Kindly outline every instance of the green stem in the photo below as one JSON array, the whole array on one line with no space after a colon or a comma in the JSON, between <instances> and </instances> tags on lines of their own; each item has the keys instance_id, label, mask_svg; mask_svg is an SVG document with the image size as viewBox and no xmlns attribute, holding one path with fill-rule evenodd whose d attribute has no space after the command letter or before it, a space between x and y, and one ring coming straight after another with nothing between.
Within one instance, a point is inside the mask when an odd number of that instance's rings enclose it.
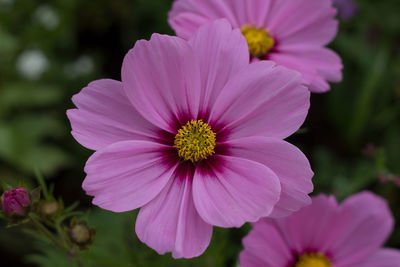
<instances>
[{"instance_id":1,"label":"green stem","mask_svg":"<svg viewBox=\"0 0 400 267\"><path fill-rule=\"evenodd\" d=\"M76 263L79 267L84 267L83 263L78 259L79 258L75 256L74 259Z\"/></svg>"},{"instance_id":2,"label":"green stem","mask_svg":"<svg viewBox=\"0 0 400 267\"><path fill-rule=\"evenodd\" d=\"M374 97L380 88L379 83L386 70L389 58L389 49L385 46L381 46L378 53L376 55L372 65L371 66L367 77L364 81L362 88L354 104L354 109L351 122L348 133L349 139L351 144L356 145L367 125L373 109L374 103Z\"/></svg>"},{"instance_id":3,"label":"green stem","mask_svg":"<svg viewBox=\"0 0 400 267\"><path fill-rule=\"evenodd\" d=\"M67 214L60 217L59 218L60 222L62 222L68 218L74 216L83 214L83 212L79 211L74 211L76 212L71 212Z\"/></svg>"},{"instance_id":4,"label":"green stem","mask_svg":"<svg viewBox=\"0 0 400 267\"><path fill-rule=\"evenodd\" d=\"M62 220L58 219L55 222L55 228L65 247L69 247L68 244L67 240L66 239L65 234L61 227L61 224Z\"/></svg>"},{"instance_id":5,"label":"green stem","mask_svg":"<svg viewBox=\"0 0 400 267\"><path fill-rule=\"evenodd\" d=\"M54 236L34 215L30 213L29 217L36 228L49 238L53 243L63 251L67 252L73 260L74 260L78 267L84 267L83 263L80 260L77 256L77 253L71 253L71 250L66 239L65 234L62 230L61 225L60 226L61 221L59 220L55 221L55 226L57 233L61 239L63 241L61 241Z\"/></svg>"},{"instance_id":6,"label":"green stem","mask_svg":"<svg viewBox=\"0 0 400 267\"><path fill-rule=\"evenodd\" d=\"M70 251L69 256L71 260L75 261L76 265L79 267L84 267L84 265L78 257L79 253L79 247L75 245L73 245Z\"/></svg>"},{"instance_id":7,"label":"green stem","mask_svg":"<svg viewBox=\"0 0 400 267\"><path fill-rule=\"evenodd\" d=\"M38 230L42 232L45 235L57 246L64 251L67 251L68 253L68 248L63 245L48 229L38 220L37 220L33 214L29 214L29 216L32 222Z\"/></svg>"},{"instance_id":8,"label":"green stem","mask_svg":"<svg viewBox=\"0 0 400 267\"><path fill-rule=\"evenodd\" d=\"M46 200L51 200L51 198L46 185L43 177L39 170L36 167L35 170L36 177L39 183L43 194Z\"/></svg>"}]
</instances>

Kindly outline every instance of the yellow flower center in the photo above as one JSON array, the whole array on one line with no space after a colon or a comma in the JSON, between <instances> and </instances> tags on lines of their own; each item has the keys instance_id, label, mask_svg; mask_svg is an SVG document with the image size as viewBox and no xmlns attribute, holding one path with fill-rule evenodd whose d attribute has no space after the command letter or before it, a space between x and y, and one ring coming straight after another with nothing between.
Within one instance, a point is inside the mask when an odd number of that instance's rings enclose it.
<instances>
[{"instance_id":1,"label":"yellow flower center","mask_svg":"<svg viewBox=\"0 0 400 267\"><path fill-rule=\"evenodd\" d=\"M201 120L190 121L184 126L179 130L175 137L174 146L178 151L178 155L185 160L189 160L195 163L201 160L205 159L215 153L214 149L216 144L215 142L216 136L209 125Z\"/></svg>"},{"instance_id":2,"label":"yellow flower center","mask_svg":"<svg viewBox=\"0 0 400 267\"><path fill-rule=\"evenodd\" d=\"M296 264L295 263L295 267L333 267L327 257L320 253L304 253L298 260Z\"/></svg>"},{"instance_id":3,"label":"yellow flower center","mask_svg":"<svg viewBox=\"0 0 400 267\"><path fill-rule=\"evenodd\" d=\"M241 27L241 31L246 40L248 44L249 51L251 56L256 57L260 57L265 56L270 49L274 47L275 43L274 39L268 34L268 30L263 28L258 28L247 24Z\"/></svg>"}]
</instances>

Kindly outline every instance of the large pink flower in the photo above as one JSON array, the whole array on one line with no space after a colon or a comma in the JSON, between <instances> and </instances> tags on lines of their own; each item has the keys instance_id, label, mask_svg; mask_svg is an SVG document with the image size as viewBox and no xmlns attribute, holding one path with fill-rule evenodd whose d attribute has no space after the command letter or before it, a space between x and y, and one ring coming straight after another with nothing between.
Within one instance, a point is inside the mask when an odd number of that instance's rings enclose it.
<instances>
[{"instance_id":1,"label":"large pink flower","mask_svg":"<svg viewBox=\"0 0 400 267\"><path fill-rule=\"evenodd\" d=\"M347 198L340 206L333 196L329 197L322 195L313 198L313 203L288 217L279 219L263 219L252 225L255 227L243 241L245 249L240 253L240 262L242 267L307 267L311 266L320 267L396 267L400 266L400 251L381 247L393 229L393 218L385 200L369 192L362 192Z\"/></svg>"},{"instance_id":2,"label":"large pink flower","mask_svg":"<svg viewBox=\"0 0 400 267\"><path fill-rule=\"evenodd\" d=\"M339 82L342 78L341 70L342 66L341 61L338 55L325 47L336 35L338 22L334 18L336 11L332 6L332 0L176 0L169 14L169 23L180 37L187 39L195 32L200 25L219 18L226 18L234 28L239 28L247 40L252 61L257 61L261 59L267 59L272 60L279 64L298 71L303 75L303 83L307 85L312 92L324 92L330 89L328 82Z\"/></svg>"},{"instance_id":3,"label":"large pink flower","mask_svg":"<svg viewBox=\"0 0 400 267\"><path fill-rule=\"evenodd\" d=\"M312 191L312 172L307 159L296 147L282 140L297 130L305 119L309 106L309 92L301 83L300 74L266 61L249 65L246 41L238 30L233 30L226 20L220 20L204 26L188 41L176 37L154 34L149 41L138 41L125 57L122 68L122 82L111 80L100 80L92 82L72 99L77 108L68 111L73 136L84 146L96 151L87 162L85 169L87 176L82 186L89 195L94 196L93 203L105 209L117 212L129 211L141 207L136 223L136 231L140 239L160 253L172 251L174 257L192 257L200 255L208 246L212 233L212 225L223 227L239 227L247 221L253 222L264 216L283 216L311 203L308 193Z\"/></svg>"}]
</instances>

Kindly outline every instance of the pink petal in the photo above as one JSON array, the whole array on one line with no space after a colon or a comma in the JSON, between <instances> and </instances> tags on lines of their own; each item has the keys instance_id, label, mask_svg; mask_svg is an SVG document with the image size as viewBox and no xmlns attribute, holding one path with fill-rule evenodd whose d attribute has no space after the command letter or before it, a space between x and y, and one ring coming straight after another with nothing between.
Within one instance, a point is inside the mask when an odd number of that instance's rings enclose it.
<instances>
[{"instance_id":1,"label":"pink petal","mask_svg":"<svg viewBox=\"0 0 400 267\"><path fill-rule=\"evenodd\" d=\"M72 99L77 108L68 110L67 114L72 126L72 134L79 143L90 149L97 150L111 144L119 141L137 139L142 140L157 137L156 134L159 129L144 119L131 104L123 91L121 82L107 79L93 81L79 93L75 95Z\"/></svg>"},{"instance_id":2,"label":"pink petal","mask_svg":"<svg viewBox=\"0 0 400 267\"><path fill-rule=\"evenodd\" d=\"M15 194L14 196L17 201L24 207L26 207L30 206L31 202L30 197L29 199L29 194L25 188L21 187L17 187L12 190Z\"/></svg>"},{"instance_id":3,"label":"pink petal","mask_svg":"<svg viewBox=\"0 0 400 267\"><path fill-rule=\"evenodd\" d=\"M313 191L313 185L311 179L313 175L309 162L303 153L296 147L284 141L270 138L260 137L247 137L226 142L230 154L236 157L244 158L261 163L269 168L276 174L280 181L281 185L281 195L278 202L270 216L277 217L287 216L305 206L311 204L311 198L307 195Z\"/></svg>"},{"instance_id":4,"label":"pink petal","mask_svg":"<svg viewBox=\"0 0 400 267\"><path fill-rule=\"evenodd\" d=\"M16 199L12 198L13 199L10 199L2 201L2 210L6 212L8 216L12 216L14 212L16 214L17 214L21 216L25 214L25 210L21 205Z\"/></svg>"},{"instance_id":5,"label":"pink petal","mask_svg":"<svg viewBox=\"0 0 400 267\"><path fill-rule=\"evenodd\" d=\"M242 1L220 0L204 0L200 1L194 0L177 0L174 3L169 15L168 21L172 28L176 31L177 35L183 38L188 39L201 25L216 19L225 18L228 20L233 27L238 28L246 24L254 24L260 27L264 26L267 18L271 15L270 12L274 1L266 0L250 0Z\"/></svg>"},{"instance_id":6,"label":"pink petal","mask_svg":"<svg viewBox=\"0 0 400 267\"><path fill-rule=\"evenodd\" d=\"M183 124L189 119L196 118L198 113L200 92L200 73L197 61L193 56L194 52L187 42L179 38L165 35L153 34L150 41L141 40L136 43L133 49L131 49L125 57L122 68L122 80L125 92L128 97L137 110L148 120L163 129L175 133L177 124Z\"/></svg>"},{"instance_id":7,"label":"pink petal","mask_svg":"<svg viewBox=\"0 0 400 267\"><path fill-rule=\"evenodd\" d=\"M384 200L368 192L362 192L346 199L339 207L335 198L322 195L313 198L313 203L288 217L277 219L265 218L254 224L254 229L244 241L245 251L241 254L248 254L245 259L251 262L257 258L260 266L269 266L260 263L271 261L271 266L290 266L294 263L282 261L275 263L271 260L288 258L287 251L293 255L300 255L308 251L313 251L321 253L329 257L334 267L394 267L399 261L400 254L398 250L378 250L393 225L393 219ZM276 254L283 251L285 256ZM274 256L269 254L277 252Z\"/></svg>"},{"instance_id":8,"label":"pink petal","mask_svg":"<svg viewBox=\"0 0 400 267\"><path fill-rule=\"evenodd\" d=\"M153 200L141 209L136 221L136 232L140 240L161 254L172 251L173 258L179 258L183 257L188 258L199 256L205 251L210 241L212 233L212 226L204 222L198 214L194 205L192 195L192 179L191 174L186 172L181 175L176 174L174 178L170 180L168 184L162 192Z\"/></svg>"},{"instance_id":9,"label":"pink petal","mask_svg":"<svg viewBox=\"0 0 400 267\"><path fill-rule=\"evenodd\" d=\"M364 263L359 265L361 266L359 267L398 267L400 263L400 251L396 249L382 248L384 249L380 249L371 257Z\"/></svg>"},{"instance_id":10,"label":"pink petal","mask_svg":"<svg viewBox=\"0 0 400 267\"><path fill-rule=\"evenodd\" d=\"M337 33L338 23L334 18L337 12L335 8L333 8L331 0L301 0L291 1L286 0L284 1L274 1L274 5L269 13L270 15L266 20L265 25L279 42L279 45L284 44L312 44L321 46L325 45L331 41Z\"/></svg>"},{"instance_id":11,"label":"pink petal","mask_svg":"<svg viewBox=\"0 0 400 267\"><path fill-rule=\"evenodd\" d=\"M243 224L248 221L252 222L257 221L260 217L269 215L279 199L280 191L280 187L279 180L273 172L265 166L256 162L234 157L222 156L216 156L213 161L209 161L207 166L198 167L195 172L193 184L193 197L196 208L203 219L210 224L222 227L239 227Z\"/></svg>"},{"instance_id":12,"label":"pink petal","mask_svg":"<svg viewBox=\"0 0 400 267\"><path fill-rule=\"evenodd\" d=\"M184 12L174 17L169 17L168 21L171 26L179 37L184 39L189 40L198 29L201 25L206 24L210 22L209 18L203 16L203 15L195 13ZM179 2L174 2L177 3Z\"/></svg>"},{"instance_id":13,"label":"pink petal","mask_svg":"<svg viewBox=\"0 0 400 267\"><path fill-rule=\"evenodd\" d=\"M239 260L242 267L259 267L261 266L268 267L289 266L290 263L294 261L292 254L287 245L286 242L276 228L266 222L265 220L261 219L261 220L253 224L253 228L247 236L243 240L244 250L240 253Z\"/></svg>"},{"instance_id":14,"label":"pink petal","mask_svg":"<svg viewBox=\"0 0 400 267\"><path fill-rule=\"evenodd\" d=\"M94 196L93 204L97 205L104 209L110 210L116 212L121 212L135 209L144 205L154 198L165 187L176 167L176 163L172 165L165 157L165 150L169 147L157 143L144 141L122 141L106 147L94 153L87 162L85 168L87 175L83 183L83 187L87 194Z\"/></svg>"},{"instance_id":15,"label":"pink petal","mask_svg":"<svg viewBox=\"0 0 400 267\"><path fill-rule=\"evenodd\" d=\"M189 42L192 46L200 63L201 80L204 88L201 92L201 110L205 113L209 112L210 108L214 104L215 100L228 80L238 74L238 72L247 66L249 62L249 56L247 44L245 39L239 30L233 30L229 23L225 20L219 20L205 25L200 28Z\"/></svg>"},{"instance_id":16,"label":"pink petal","mask_svg":"<svg viewBox=\"0 0 400 267\"><path fill-rule=\"evenodd\" d=\"M197 30L201 25L219 18L225 18L236 28L239 26L229 4L226 0L204 0L200 1L196 0L179 0L175 1L171 10L168 15L168 22L180 38L189 39Z\"/></svg>"},{"instance_id":17,"label":"pink petal","mask_svg":"<svg viewBox=\"0 0 400 267\"><path fill-rule=\"evenodd\" d=\"M258 27L261 27L265 25L264 23L267 18L272 15L270 12L273 5L274 0L254 0L238 1L224 0L230 7L238 23L238 28L239 28L246 24L254 25Z\"/></svg>"},{"instance_id":18,"label":"pink petal","mask_svg":"<svg viewBox=\"0 0 400 267\"><path fill-rule=\"evenodd\" d=\"M270 54L270 59L276 62L276 63L298 71L303 75L303 82L309 87L312 92L324 92L329 90L331 86L325 81L336 82L342 81L342 71L343 66L340 57L330 49L320 47L292 45L293 46L285 46L280 48L279 52Z\"/></svg>"},{"instance_id":19,"label":"pink petal","mask_svg":"<svg viewBox=\"0 0 400 267\"><path fill-rule=\"evenodd\" d=\"M262 61L251 64L238 75L229 81L223 89L216 101L210 116L210 120L212 124L223 125L225 131L227 131L231 139L256 135L270 137L280 138L285 138L298 130L301 125L304 121L308 111L310 94L308 90L301 85L301 76L296 72L292 71L280 66L274 67L274 63L267 61Z\"/></svg>"},{"instance_id":20,"label":"pink petal","mask_svg":"<svg viewBox=\"0 0 400 267\"><path fill-rule=\"evenodd\" d=\"M203 24L216 19L225 18L231 23L234 28L239 28L246 24L253 24L259 27L263 27L268 28L273 36L278 40L279 44L300 44L307 43L321 46L330 42L337 33L338 23L335 19L336 9L332 7L332 0L299 0L295 1L263 0L249 0L243 1L221 0L176 0L170 12L168 21L177 34L183 38L187 39Z\"/></svg>"},{"instance_id":21,"label":"pink petal","mask_svg":"<svg viewBox=\"0 0 400 267\"><path fill-rule=\"evenodd\" d=\"M286 241L291 251L300 254L310 250L317 251L329 255L336 252L331 250L330 246L336 239L336 235L342 231L346 222L340 215L340 209L334 197L328 197L324 195L320 195L312 199L312 204L303 208L299 211L287 217L273 220L273 219L268 220L268 222L276 227Z\"/></svg>"},{"instance_id":22,"label":"pink petal","mask_svg":"<svg viewBox=\"0 0 400 267\"><path fill-rule=\"evenodd\" d=\"M388 206L385 200L369 192L361 192L346 199L341 206L341 216L347 216L349 219L347 225L340 234L336 238L336 242L331 245L332 250L336 251L333 260L336 267L352 266L356 265L372 254L380 248L387 238L393 229L394 221Z\"/></svg>"}]
</instances>

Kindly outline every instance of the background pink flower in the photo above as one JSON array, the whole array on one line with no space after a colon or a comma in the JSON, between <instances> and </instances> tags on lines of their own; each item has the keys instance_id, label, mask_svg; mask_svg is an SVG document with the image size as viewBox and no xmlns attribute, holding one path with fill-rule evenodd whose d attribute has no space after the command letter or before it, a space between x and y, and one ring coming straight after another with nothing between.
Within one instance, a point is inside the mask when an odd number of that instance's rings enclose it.
<instances>
[{"instance_id":1,"label":"background pink flower","mask_svg":"<svg viewBox=\"0 0 400 267\"><path fill-rule=\"evenodd\" d=\"M99 80L91 83L72 99L77 108L67 111L71 123L73 136L83 145L96 151L87 162L85 168L87 176L82 185L89 195L94 196L93 204L117 212L129 211L141 207L136 223L136 231L140 239L161 254L172 250L173 258L199 256L209 244L212 233L212 225L223 227L239 227L247 221L256 221L263 216L284 216L310 203L309 193L313 190L311 179L313 175L308 161L301 151L292 145L282 140L297 130L305 119L309 106L309 92L301 83L300 74L267 61L249 65L246 41L239 30L233 30L226 20L219 20L204 26L188 41L176 37L154 34L149 41L138 41L133 49L126 55L122 68L122 82L111 80Z\"/></svg>"},{"instance_id":2,"label":"background pink flower","mask_svg":"<svg viewBox=\"0 0 400 267\"><path fill-rule=\"evenodd\" d=\"M240 262L243 267L256 267L260 266L271 267L285 267L290 266L301 267L306 266L341 267L397 267L400 263L400 251L381 247L393 229L393 219L387 203L381 198L369 192L362 192L347 198L340 206L333 196L320 195L312 199L313 203L288 217L280 219L262 219L258 222L253 224L254 228L249 235L244 238L243 243L245 248L240 255Z\"/></svg>"},{"instance_id":3,"label":"background pink flower","mask_svg":"<svg viewBox=\"0 0 400 267\"><path fill-rule=\"evenodd\" d=\"M346 21L349 20L356 15L359 10L358 5L355 0L333 0L333 2L334 6L338 8L339 12L341 18Z\"/></svg>"},{"instance_id":4,"label":"background pink flower","mask_svg":"<svg viewBox=\"0 0 400 267\"><path fill-rule=\"evenodd\" d=\"M336 36L338 23L334 18L337 11L332 6L332 0L204 0L176 0L169 14L169 22L178 36L187 39L195 32L200 25L219 18L226 18L234 28L239 28L246 37L253 62L265 59L273 60L278 64L299 71L303 76L303 82L314 92L324 92L330 89L328 82L339 82L342 78L341 70L342 66L339 56L331 50L324 47Z\"/></svg>"}]
</instances>

